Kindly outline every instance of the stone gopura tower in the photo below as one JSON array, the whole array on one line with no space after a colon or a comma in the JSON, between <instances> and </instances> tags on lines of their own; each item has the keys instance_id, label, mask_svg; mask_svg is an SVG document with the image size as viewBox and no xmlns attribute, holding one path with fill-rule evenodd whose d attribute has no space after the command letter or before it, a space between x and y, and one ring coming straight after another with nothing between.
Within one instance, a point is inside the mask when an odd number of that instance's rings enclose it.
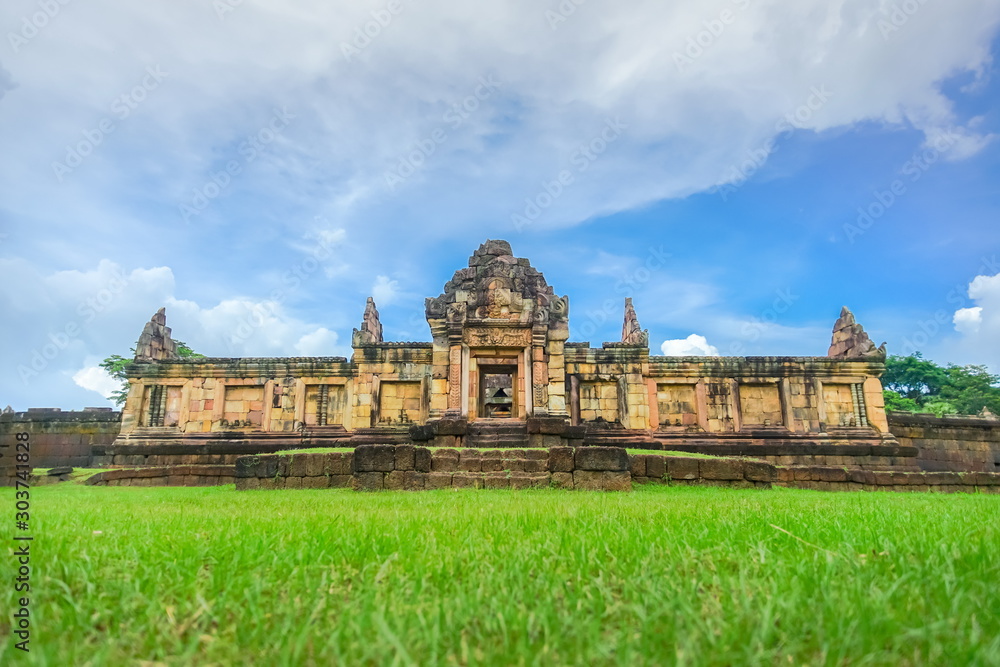
<instances>
[{"instance_id":1,"label":"stone gopura tower","mask_svg":"<svg viewBox=\"0 0 1000 667\"><path fill-rule=\"evenodd\" d=\"M621 340L595 348L584 342L569 342L569 298L557 294L527 259L515 257L507 241L491 240L483 244L445 286L442 294L424 303L432 343L386 342L374 300L367 300L361 328L353 330L353 357L178 359L162 308L145 327L128 374L131 385L117 447L203 447L199 451L269 451L290 446L422 442L438 445L488 446L612 444L758 456L790 464L817 455L852 458L891 468L895 441L888 431L879 378L884 369L884 346L877 350L846 307L836 325L827 357L671 357L650 355L648 331L641 329L631 298L625 300Z\"/></svg>"}]
</instances>

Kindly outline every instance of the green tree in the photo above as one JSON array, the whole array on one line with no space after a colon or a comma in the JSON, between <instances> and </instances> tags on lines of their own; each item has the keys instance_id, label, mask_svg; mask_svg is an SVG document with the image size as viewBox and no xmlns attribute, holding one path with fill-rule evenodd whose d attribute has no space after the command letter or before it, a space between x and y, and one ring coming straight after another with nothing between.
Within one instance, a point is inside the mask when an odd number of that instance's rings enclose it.
<instances>
[{"instance_id":1,"label":"green tree","mask_svg":"<svg viewBox=\"0 0 1000 667\"><path fill-rule=\"evenodd\" d=\"M959 414L972 415L979 414L985 407L995 414L1000 414L1000 376L990 373L985 366L977 365L943 367L925 359L919 352L907 357L895 355L887 358L885 372L882 379L887 409L896 411L931 412L939 416L946 414Z\"/></svg>"},{"instance_id":2,"label":"green tree","mask_svg":"<svg viewBox=\"0 0 1000 667\"><path fill-rule=\"evenodd\" d=\"M99 365L107 374L120 383L119 388L113 391L107 398L114 401L117 406L122 406L125 402L129 388L127 377L127 366L134 361L135 348L131 348L132 357L126 358L116 354L110 356L103 360ZM175 341L177 349L178 356L182 358L204 358L205 355L195 352L182 341Z\"/></svg>"}]
</instances>

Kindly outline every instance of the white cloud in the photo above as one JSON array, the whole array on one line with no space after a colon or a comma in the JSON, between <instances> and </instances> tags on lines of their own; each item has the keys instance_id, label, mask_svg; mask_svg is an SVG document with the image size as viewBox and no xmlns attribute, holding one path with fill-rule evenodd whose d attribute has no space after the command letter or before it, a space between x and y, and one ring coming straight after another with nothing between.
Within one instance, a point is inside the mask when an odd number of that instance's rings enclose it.
<instances>
[{"instance_id":1,"label":"white cloud","mask_svg":"<svg viewBox=\"0 0 1000 667\"><path fill-rule=\"evenodd\" d=\"M978 363L984 363L995 370L1000 368L1000 272L995 275L978 275L969 284L968 295L977 305L956 310L953 317L954 328L960 334L959 338L946 344L946 354L953 359L974 359Z\"/></svg>"},{"instance_id":2,"label":"white cloud","mask_svg":"<svg viewBox=\"0 0 1000 667\"><path fill-rule=\"evenodd\" d=\"M692 334L684 339L673 339L664 341L661 345L662 354L668 356L719 356L719 352L717 348L709 343L705 337L697 334Z\"/></svg>"},{"instance_id":3,"label":"white cloud","mask_svg":"<svg viewBox=\"0 0 1000 667\"><path fill-rule=\"evenodd\" d=\"M100 394L103 398L107 399L113 391L119 388L119 383L108 375L104 370L98 366L89 366L81 369L74 373L72 377L75 384L83 388Z\"/></svg>"},{"instance_id":4,"label":"white cloud","mask_svg":"<svg viewBox=\"0 0 1000 667\"><path fill-rule=\"evenodd\" d=\"M953 322L957 331L964 334L977 334L982 322L982 307L973 307L969 308L963 308L956 311L953 318Z\"/></svg>"},{"instance_id":5,"label":"white cloud","mask_svg":"<svg viewBox=\"0 0 1000 667\"><path fill-rule=\"evenodd\" d=\"M334 352L334 348L338 339L338 334L323 327L321 327L310 333L304 334L295 345L295 350L299 356L333 356Z\"/></svg>"},{"instance_id":6,"label":"white cloud","mask_svg":"<svg viewBox=\"0 0 1000 667\"><path fill-rule=\"evenodd\" d=\"M393 280L384 275L378 275L374 283L371 288L372 296L377 305L382 306L387 306L394 302L400 294L399 289L399 284L397 280Z\"/></svg>"}]
</instances>

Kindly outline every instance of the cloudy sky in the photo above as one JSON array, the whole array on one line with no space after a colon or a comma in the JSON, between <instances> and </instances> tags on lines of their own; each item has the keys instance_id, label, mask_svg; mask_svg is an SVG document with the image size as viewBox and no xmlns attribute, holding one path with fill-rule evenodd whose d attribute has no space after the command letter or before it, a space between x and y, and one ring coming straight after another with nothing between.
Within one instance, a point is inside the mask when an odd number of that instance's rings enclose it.
<instances>
[{"instance_id":1,"label":"cloudy sky","mask_svg":"<svg viewBox=\"0 0 1000 667\"><path fill-rule=\"evenodd\" d=\"M176 337L209 356L347 355L369 294L377 300L388 340L430 340L422 308L486 238L505 238L570 299L572 338L598 344L620 336L623 298L630 295L656 352L737 355L823 355L843 304L892 354L919 351L940 363L983 364L1000 373L1000 86L997 0L727 0L711 1L511 0L495 3L412 0L329 2L294 0L113 1L7 0L0 11L0 194L0 364L3 380L0 408L104 406L108 383L95 366L110 353L127 354L148 318L162 305Z\"/></svg>"}]
</instances>

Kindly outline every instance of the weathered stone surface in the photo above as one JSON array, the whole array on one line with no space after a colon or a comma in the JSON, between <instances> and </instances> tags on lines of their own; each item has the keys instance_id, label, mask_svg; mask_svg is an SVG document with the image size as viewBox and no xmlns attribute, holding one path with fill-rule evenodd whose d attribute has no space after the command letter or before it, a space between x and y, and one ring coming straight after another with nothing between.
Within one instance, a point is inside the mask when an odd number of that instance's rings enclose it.
<instances>
[{"instance_id":1,"label":"weathered stone surface","mask_svg":"<svg viewBox=\"0 0 1000 667\"><path fill-rule=\"evenodd\" d=\"M395 465L395 447L391 445L363 445L355 448L353 459L354 473L375 472L389 472L393 470Z\"/></svg>"},{"instance_id":2,"label":"weathered stone surface","mask_svg":"<svg viewBox=\"0 0 1000 667\"><path fill-rule=\"evenodd\" d=\"M734 459L701 459L698 461L699 467L699 473L702 478L709 480L740 480L744 479L743 465L741 461Z\"/></svg>"},{"instance_id":3,"label":"weathered stone surface","mask_svg":"<svg viewBox=\"0 0 1000 667\"><path fill-rule=\"evenodd\" d=\"M572 473L573 477L573 487L577 490L590 490L594 491L603 490L603 471L576 470Z\"/></svg>"},{"instance_id":4,"label":"weathered stone surface","mask_svg":"<svg viewBox=\"0 0 1000 667\"><path fill-rule=\"evenodd\" d=\"M631 476L627 471L606 471L602 473L602 486L605 491L631 491L632 487Z\"/></svg>"},{"instance_id":5,"label":"weathered stone surface","mask_svg":"<svg viewBox=\"0 0 1000 667\"><path fill-rule=\"evenodd\" d=\"M573 489L573 475L569 472L553 472L551 475L551 483L552 487L556 488Z\"/></svg>"},{"instance_id":6,"label":"weathered stone surface","mask_svg":"<svg viewBox=\"0 0 1000 667\"><path fill-rule=\"evenodd\" d=\"M423 490L425 487L427 473L414 471L405 471L403 474L403 486L404 490Z\"/></svg>"},{"instance_id":7,"label":"weathered stone surface","mask_svg":"<svg viewBox=\"0 0 1000 667\"><path fill-rule=\"evenodd\" d=\"M548 473L536 473L512 472L510 476L510 488L514 490L520 489L539 488L544 488L549 486L550 479Z\"/></svg>"},{"instance_id":8,"label":"weathered stone surface","mask_svg":"<svg viewBox=\"0 0 1000 667\"><path fill-rule=\"evenodd\" d=\"M305 477L307 474L307 461L310 457L316 455L297 454L289 456L288 472L288 476L293 477Z\"/></svg>"},{"instance_id":9,"label":"weathered stone surface","mask_svg":"<svg viewBox=\"0 0 1000 667\"><path fill-rule=\"evenodd\" d=\"M425 447L416 447L414 453L414 469L415 471L424 473L431 472L432 466L432 459L431 450Z\"/></svg>"},{"instance_id":10,"label":"weathered stone surface","mask_svg":"<svg viewBox=\"0 0 1000 667\"><path fill-rule=\"evenodd\" d=\"M666 474L666 462L665 457L658 455L647 455L645 463L646 472L646 476L651 479L662 480Z\"/></svg>"},{"instance_id":11,"label":"weathered stone surface","mask_svg":"<svg viewBox=\"0 0 1000 667\"><path fill-rule=\"evenodd\" d=\"M329 479L324 475L322 476L302 477L302 488L307 489L324 489L329 487Z\"/></svg>"},{"instance_id":12,"label":"weathered stone surface","mask_svg":"<svg viewBox=\"0 0 1000 667\"><path fill-rule=\"evenodd\" d=\"M332 474L328 476L328 488L351 488L353 480L353 476L349 474Z\"/></svg>"},{"instance_id":13,"label":"weathered stone surface","mask_svg":"<svg viewBox=\"0 0 1000 667\"><path fill-rule=\"evenodd\" d=\"M383 328L380 322L379 315L374 301L372 297L367 297L366 305L361 330L354 329L352 340L353 347L359 347L363 345L369 345L383 342Z\"/></svg>"},{"instance_id":14,"label":"weathered stone surface","mask_svg":"<svg viewBox=\"0 0 1000 667\"><path fill-rule=\"evenodd\" d=\"M357 491L379 491L384 490L384 481L385 473L381 472L356 472L353 476L352 488Z\"/></svg>"},{"instance_id":15,"label":"weathered stone surface","mask_svg":"<svg viewBox=\"0 0 1000 667\"><path fill-rule=\"evenodd\" d=\"M425 481L425 488L430 489L450 488L452 485L453 472L431 472L426 474Z\"/></svg>"},{"instance_id":16,"label":"weathered stone surface","mask_svg":"<svg viewBox=\"0 0 1000 667\"><path fill-rule=\"evenodd\" d=\"M393 471L385 474L384 487L387 490L403 490L405 487L405 472L401 471Z\"/></svg>"},{"instance_id":17,"label":"weathered stone surface","mask_svg":"<svg viewBox=\"0 0 1000 667\"><path fill-rule=\"evenodd\" d=\"M629 457L630 465L630 474L634 477L647 477L646 466L646 461L649 457L646 455L633 455Z\"/></svg>"},{"instance_id":18,"label":"weathered stone surface","mask_svg":"<svg viewBox=\"0 0 1000 667\"><path fill-rule=\"evenodd\" d=\"M258 458L258 462L256 468L256 476L263 478L272 478L277 476L281 467L279 457L271 455L272 456L262 456Z\"/></svg>"},{"instance_id":19,"label":"weathered stone surface","mask_svg":"<svg viewBox=\"0 0 1000 667\"><path fill-rule=\"evenodd\" d=\"M886 355L885 342L877 349L861 325L856 323L854 316L848 308L844 306L839 317L834 326L831 345L827 356L833 358L857 358L870 357L884 359Z\"/></svg>"},{"instance_id":20,"label":"weathered stone surface","mask_svg":"<svg viewBox=\"0 0 1000 667\"><path fill-rule=\"evenodd\" d=\"M137 342L136 347L135 361L150 362L169 360L178 359L176 344L171 337L171 329L166 327L165 308L160 308L146 324Z\"/></svg>"},{"instance_id":21,"label":"weathered stone surface","mask_svg":"<svg viewBox=\"0 0 1000 667\"><path fill-rule=\"evenodd\" d=\"M432 472L457 472L460 456L458 450L444 449L442 450L434 450L431 454L432 458L431 465Z\"/></svg>"},{"instance_id":22,"label":"weathered stone surface","mask_svg":"<svg viewBox=\"0 0 1000 667\"><path fill-rule=\"evenodd\" d=\"M573 447L553 447L548 454L548 468L549 472L573 472Z\"/></svg>"},{"instance_id":23,"label":"weathered stone surface","mask_svg":"<svg viewBox=\"0 0 1000 667\"><path fill-rule=\"evenodd\" d=\"M238 478L242 478L257 477L257 468L258 462L257 458L248 456L249 457L242 457L236 461L235 476Z\"/></svg>"},{"instance_id":24,"label":"weathered stone surface","mask_svg":"<svg viewBox=\"0 0 1000 667\"><path fill-rule=\"evenodd\" d=\"M575 450L575 466L577 470L592 471L627 471L629 467L628 455L624 448L614 447L583 447Z\"/></svg>"},{"instance_id":25,"label":"weathered stone surface","mask_svg":"<svg viewBox=\"0 0 1000 667\"><path fill-rule=\"evenodd\" d=\"M483 474L462 472L458 472L453 475L452 480L452 486L456 488L467 488L476 489L483 488L484 483Z\"/></svg>"},{"instance_id":26,"label":"weathered stone surface","mask_svg":"<svg viewBox=\"0 0 1000 667\"><path fill-rule=\"evenodd\" d=\"M648 330L642 330L635 312L631 297L625 297L625 311L621 342L628 345L648 347L649 341L649 337Z\"/></svg>"},{"instance_id":27,"label":"weathered stone surface","mask_svg":"<svg viewBox=\"0 0 1000 667\"><path fill-rule=\"evenodd\" d=\"M352 471L353 453L335 453L326 453L323 470L323 474L332 475L350 475Z\"/></svg>"},{"instance_id":28,"label":"weathered stone surface","mask_svg":"<svg viewBox=\"0 0 1000 667\"><path fill-rule=\"evenodd\" d=\"M411 445L397 445L395 449L395 470L400 471L410 471L415 470L415 447Z\"/></svg>"},{"instance_id":29,"label":"weathered stone surface","mask_svg":"<svg viewBox=\"0 0 1000 667\"><path fill-rule=\"evenodd\" d=\"M505 472L488 472L483 473L484 485L486 489L509 489L511 485L510 476Z\"/></svg>"},{"instance_id":30,"label":"weathered stone surface","mask_svg":"<svg viewBox=\"0 0 1000 667\"><path fill-rule=\"evenodd\" d=\"M665 457L666 469L667 474L671 480L693 480L699 478L699 459L684 457Z\"/></svg>"}]
</instances>

